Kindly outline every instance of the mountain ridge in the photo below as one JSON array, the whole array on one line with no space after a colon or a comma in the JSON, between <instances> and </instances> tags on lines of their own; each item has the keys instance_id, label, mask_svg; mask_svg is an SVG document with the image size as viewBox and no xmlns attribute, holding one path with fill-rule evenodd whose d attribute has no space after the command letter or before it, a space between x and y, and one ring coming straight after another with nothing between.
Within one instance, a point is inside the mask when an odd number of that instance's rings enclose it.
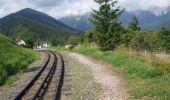
<instances>
[{"instance_id":1,"label":"mountain ridge","mask_svg":"<svg viewBox=\"0 0 170 100\"><path fill-rule=\"evenodd\" d=\"M170 11L166 12L168 13L163 13L160 15L159 16L149 11L143 11L133 12L129 12L125 11L120 17L119 20L122 24L123 22L123 25L127 26L130 21L132 16L135 15L137 16L139 23L139 24L143 30L148 29L155 29L162 26L169 27L170 27ZM72 23L71 25L69 22L70 19L72 21L70 22L75 21L75 24L77 20L72 18L69 17L71 16L67 16L67 17L60 18L59 20L64 23L70 26L76 26ZM80 25L76 27L73 28L79 29L83 31L85 31L91 28L92 26L92 25L89 20L85 20L89 23L91 24L81 23L82 24L89 25L86 29L82 30L81 25ZM84 16L88 17L85 19L89 19L90 17L90 15L86 13L87 14L81 15L79 15L75 17L75 18L79 16L79 17ZM67 19L67 21L64 20ZM79 22L81 22L80 20Z\"/></svg>"},{"instance_id":2,"label":"mountain ridge","mask_svg":"<svg viewBox=\"0 0 170 100\"><path fill-rule=\"evenodd\" d=\"M26 28L35 34L37 34L37 37L43 37L47 38L44 36L50 37L46 34L55 35L60 35L65 36L79 32L79 31L63 23L48 15L44 13L34 10L30 8L26 8L19 11L8 15L0 19L0 31L6 35L9 36L12 34L16 34L16 33L12 31L17 27L22 26L25 28Z\"/></svg>"}]
</instances>

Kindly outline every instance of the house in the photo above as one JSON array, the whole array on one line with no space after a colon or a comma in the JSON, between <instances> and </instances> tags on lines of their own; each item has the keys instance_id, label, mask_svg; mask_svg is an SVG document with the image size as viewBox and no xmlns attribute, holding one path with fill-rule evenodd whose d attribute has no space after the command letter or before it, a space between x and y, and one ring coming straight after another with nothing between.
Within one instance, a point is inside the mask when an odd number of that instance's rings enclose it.
<instances>
[{"instance_id":1,"label":"house","mask_svg":"<svg viewBox=\"0 0 170 100\"><path fill-rule=\"evenodd\" d=\"M16 44L21 45L26 45L25 41L19 37L16 39Z\"/></svg>"},{"instance_id":2,"label":"house","mask_svg":"<svg viewBox=\"0 0 170 100\"><path fill-rule=\"evenodd\" d=\"M50 44L46 42L40 42L35 45L35 46L37 49L46 48L50 46Z\"/></svg>"},{"instance_id":3,"label":"house","mask_svg":"<svg viewBox=\"0 0 170 100\"><path fill-rule=\"evenodd\" d=\"M42 48L41 45L40 46L36 46L37 49L41 49Z\"/></svg>"},{"instance_id":4,"label":"house","mask_svg":"<svg viewBox=\"0 0 170 100\"><path fill-rule=\"evenodd\" d=\"M42 47L46 47L44 48L49 47L49 44L47 42L43 42L42 45Z\"/></svg>"}]
</instances>

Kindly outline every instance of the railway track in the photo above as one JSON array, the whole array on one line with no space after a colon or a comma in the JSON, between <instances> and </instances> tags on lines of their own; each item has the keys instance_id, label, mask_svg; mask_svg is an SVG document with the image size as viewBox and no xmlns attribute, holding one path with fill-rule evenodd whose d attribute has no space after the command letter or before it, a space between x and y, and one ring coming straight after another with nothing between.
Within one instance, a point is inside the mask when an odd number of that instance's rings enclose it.
<instances>
[{"instance_id":1,"label":"railway track","mask_svg":"<svg viewBox=\"0 0 170 100\"><path fill-rule=\"evenodd\" d=\"M64 80L65 69L64 60L61 54L52 52L53 51L43 51L48 53L48 58L46 63L45 64L37 74L29 83L14 99L15 100L43 100L41 99L48 100L59 100L61 95L61 91Z\"/></svg>"}]
</instances>

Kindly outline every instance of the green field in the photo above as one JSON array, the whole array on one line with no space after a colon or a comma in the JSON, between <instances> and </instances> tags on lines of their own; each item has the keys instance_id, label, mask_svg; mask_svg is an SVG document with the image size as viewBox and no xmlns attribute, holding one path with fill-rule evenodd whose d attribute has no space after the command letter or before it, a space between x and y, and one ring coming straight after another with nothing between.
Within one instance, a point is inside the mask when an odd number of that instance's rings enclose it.
<instances>
[{"instance_id":1,"label":"green field","mask_svg":"<svg viewBox=\"0 0 170 100\"><path fill-rule=\"evenodd\" d=\"M88 55L93 57L99 60L101 60L111 64L115 67L118 68L123 75L125 79L129 85L130 93L130 99L135 99L154 100L169 100L170 98L170 62L167 62L161 61L155 57L151 54L143 54L128 50L119 49L119 50L104 52L100 51L94 46L90 47L86 45L82 46L79 46L72 50L68 50L75 52ZM66 50L62 47L57 47L54 49L61 50Z\"/></svg>"},{"instance_id":2,"label":"green field","mask_svg":"<svg viewBox=\"0 0 170 100\"><path fill-rule=\"evenodd\" d=\"M10 40L4 36L2 35L0 35L0 86L6 83L6 82L10 84L12 84L16 77L17 79L19 75L20 77L20 74L23 70L27 68L29 64L37 59L38 59L39 54L35 52L32 51L32 50L24 48L21 46L19 46L14 43Z\"/></svg>"}]
</instances>

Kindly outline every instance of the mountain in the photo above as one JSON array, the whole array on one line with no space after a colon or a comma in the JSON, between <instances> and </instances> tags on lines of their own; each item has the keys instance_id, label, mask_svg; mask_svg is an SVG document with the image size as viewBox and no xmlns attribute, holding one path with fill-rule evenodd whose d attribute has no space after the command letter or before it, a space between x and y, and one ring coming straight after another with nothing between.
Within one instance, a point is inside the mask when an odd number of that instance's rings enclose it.
<instances>
[{"instance_id":1,"label":"mountain","mask_svg":"<svg viewBox=\"0 0 170 100\"><path fill-rule=\"evenodd\" d=\"M26 30L33 34L34 36L31 37L37 36L39 38L43 38L48 39L50 36L53 37L52 35L55 35L66 36L70 34L73 34L79 32L76 29L72 28L61 22L46 14L29 8L28 8L21 10L15 13L13 13L0 19L0 31L6 35L9 36L19 33L18 30L19 29ZM28 33L24 33L21 35L26 34L28 35ZM16 31L17 29L17 33Z\"/></svg>"},{"instance_id":2,"label":"mountain","mask_svg":"<svg viewBox=\"0 0 170 100\"><path fill-rule=\"evenodd\" d=\"M138 17L139 25L140 25L142 29L155 29L162 26L169 27L170 27L170 22L169 24L170 20L170 11L166 13L163 13L159 15L156 15L151 12L147 11L140 11L131 13L127 12L124 12L122 16L121 15L120 20L123 24L127 25L127 22L128 24L131 18L131 16L136 15L137 19ZM165 24L166 23L168 24Z\"/></svg>"},{"instance_id":3,"label":"mountain","mask_svg":"<svg viewBox=\"0 0 170 100\"><path fill-rule=\"evenodd\" d=\"M146 29L155 29L161 26L170 27L170 11L166 13L163 13L159 15L156 15L151 12L147 11L142 11L132 12L128 12L126 11L120 16L119 21L125 25L126 26L128 25L129 21L130 21L132 16L135 15L137 16L139 23L139 24L143 30ZM92 26L92 25L88 19L90 18L90 14L83 14L85 15L74 16L70 16L64 17L60 19L59 20L64 23L71 27L75 27L73 28L78 29L84 31L85 31L91 28ZM86 28L85 28L81 26L86 26ZM79 23L78 25L75 23ZM78 19L80 20L77 20Z\"/></svg>"},{"instance_id":4,"label":"mountain","mask_svg":"<svg viewBox=\"0 0 170 100\"><path fill-rule=\"evenodd\" d=\"M90 15L91 14L87 13L83 15L73 15L64 17L58 20L64 23L69 26L82 31L85 31L91 28L92 26L92 25L89 20L90 16Z\"/></svg>"}]
</instances>

